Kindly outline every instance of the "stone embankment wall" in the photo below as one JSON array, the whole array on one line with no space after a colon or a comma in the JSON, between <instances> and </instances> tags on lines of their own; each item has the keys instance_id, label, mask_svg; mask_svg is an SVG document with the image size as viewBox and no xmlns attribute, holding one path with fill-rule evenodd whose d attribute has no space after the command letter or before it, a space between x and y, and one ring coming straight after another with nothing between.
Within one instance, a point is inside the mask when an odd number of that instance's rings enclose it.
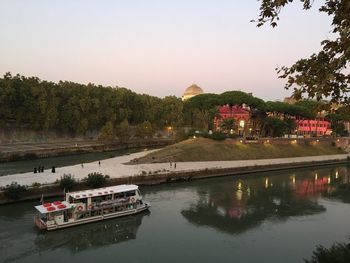
<instances>
[{"instance_id":1,"label":"stone embankment wall","mask_svg":"<svg viewBox=\"0 0 350 263\"><path fill-rule=\"evenodd\" d=\"M119 141L104 141L88 140L84 141L80 140L65 140L43 143L22 143L0 144L0 162L14 161L19 160L26 160L30 159L51 157L58 156L86 153L100 152L118 150L136 148L161 147L174 143L173 139L137 139L139 140Z\"/></svg>"},{"instance_id":2,"label":"stone embankment wall","mask_svg":"<svg viewBox=\"0 0 350 263\"><path fill-rule=\"evenodd\" d=\"M267 143L275 145L282 145L293 144L306 145L304 144L311 145L332 145L332 144L337 147L341 147L341 148L346 150L350 150L350 137L339 137L335 138L331 137L315 137L311 138L260 138L255 140L239 139L228 139L225 141L235 144L241 143L252 144L256 143L259 144L267 144Z\"/></svg>"}]
</instances>

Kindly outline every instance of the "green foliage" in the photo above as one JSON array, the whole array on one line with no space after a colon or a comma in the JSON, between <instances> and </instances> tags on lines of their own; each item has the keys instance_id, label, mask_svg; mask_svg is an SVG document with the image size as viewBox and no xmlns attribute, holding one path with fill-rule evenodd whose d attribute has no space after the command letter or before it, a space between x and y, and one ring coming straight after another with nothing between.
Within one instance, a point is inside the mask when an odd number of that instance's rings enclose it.
<instances>
[{"instance_id":1,"label":"green foliage","mask_svg":"<svg viewBox=\"0 0 350 263\"><path fill-rule=\"evenodd\" d=\"M43 81L35 77L13 76L9 73L6 73L3 78L0 78L0 103L1 107L0 116L0 128L8 123L21 127L25 126L35 130L45 132L51 129L69 133L73 135L83 135L88 131L102 131L102 137L106 136L111 137L111 127L118 127L119 125L125 128L125 119L130 126L134 126L149 120L156 128L162 128L166 125L181 125L183 119L182 106L182 101L176 97L170 96L163 99L143 94L137 94L125 88L116 88L99 86L92 84L84 85L66 81L61 81L58 83Z\"/></svg>"},{"instance_id":2,"label":"green foliage","mask_svg":"<svg viewBox=\"0 0 350 263\"><path fill-rule=\"evenodd\" d=\"M136 131L136 136L140 138L152 138L153 134L154 134L154 130L151 123L148 121L144 121L143 123L138 125Z\"/></svg>"},{"instance_id":3,"label":"green foliage","mask_svg":"<svg viewBox=\"0 0 350 263\"><path fill-rule=\"evenodd\" d=\"M100 133L98 137L99 140L113 140L115 135L114 130L113 123L110 121L108 121L101 129Z\"/></svg>"},{"instance_id":4,"label":"green foliage","mask_svg":"<svg viewBox=\"0 0 350 263\"><path fill-rule=\"evenodd\" d=\"M42 184L38 182L34 182L34 184L33 182L31 186L35 188L39 188L41 185Z\"/></svg>"},{"instance_id":5,"label":"green foliage","mask_svg":"<svg viewBox=\"0 0 350 263\"><path fill-rule=\"evenodd\" d=\"M124 119L117 128L116 135L123 140L128 140L130 137L130 128L129 123L127 119Z\"/></svg>"},{"instance_id":6,"label":"green foliage","mask_svg":"<svg viewBox=\"0 0 350 263\"><path fill-rule=\"evenodd\" d=\"M109 178L109 175L108 177L101 174L101 173L93 172L95 173L90 173L84 180L87 185L93 188L99 188L105 185L106 181L106 178Z\"/></svg>"},{"instance_id":7,"label":"green foliage","mask_svg":"<svg viewBox=\"0 0 350 263\"><path fill-rule=\"evenodd\" d=\"M317 246L316 250L314 251L312 256L310 260L305 260L306 263L346 263L350 262L350 243L334 243L329 249L322 246Z\"/></svg>"},{"instance_id":8,"label":"green foliage","mask_svg":"<svg viewBox=\"0 0 350 263\"><path fill-rule=\"evenodd\" d=\"M350 113L345 114L343 113L332 113L334 114L329 114L328 113L327 118L331 123L331 127L333 131L333 134L337 136L346 136L348 135L348 131L347 131L343 122L343 120L348 120L349 116L348 116Z\"/></svg>"},{"instance_id":9,"label":"green foliage","mask_svg":"<svg viewBox=\"0 0 350 263\"><path fill-rule=\"evenodd\" d=\"M304 106L296 104L290 104L276 101L276 102L269 101L267 102L266 103L266 111L269 112L273 113L274 116L292 116L301 118L312 119L316 117L316 114L310 109Z\"/></svg>"},{"instance_id":10,"label":"green foliage","mask_svg":"<svg viewBox=\"0 0 350 263\"><path fill-rule=\"evenodd\" d=\"M219 141L225 140L226 139L226 135L222 133L218 132L213 132L213 134L209 135L208 134L208 138Z\"/></svg>"},{"instance_id":11,"label":"green foliage","mask_svg":"<svg viewBox=\"0 0 350 263\"><path fill-rule=\"evenodd\" d=\"M275 117L267 117L264 128L265 130L265 136L277 137L281 137L287 129L288 127L285 121Z\"/></svg>"},{"instance_id":12,"label":"green foliage","mask_svg":"<svg viewBox=\"0 0 350 263\"><path fill-rule=\"evenodd\" d=\"M350 105L349 86L350 73L347 69L350 61L349 41L350 33L350 9L349 0L325 0L319 9L319 11L331 17L332 21L331 28L333 35L332 39L326 39L321 42L322 49L317 53L312 54L309 58L299 60L290 67L282 67L278 69L279 77L287 79L286 88L294 88L294 98L299 99L305 94L309 97L319 100L330 97L332 102L338 103L341 102ZM279 14L282 8L294 0L282 0L278 1L272 0L260 0L261 4L260 10L260 14L257 25L260 26L268 22L271 26L275 27L279 18ZM304 9L311 9L311 0L299 0L303 3Z\"/></svg>"},{"instance_id":13,"label":"green foliage","mask_svg":"<svg viewBox=\"0 0 350 263\"><path fill-rule=\"evenodd\" d=\"M231 129L233 129L235 124L235 120L232 118L226 118L228 119L223 119L221 123L220 127L224 132L229 133Z\"/></svg>"},{"instance_id":14,"label":"green foliage","mask_svg":"<svg viewBox=\"0 0 350 263\"><path fill-rule=\"evenodd\" d=\"M6 186L3 191L4 191L4 195L8 198L12 199L13 200L19 200L27 191L27 187L19 184L16 182L12 182L11 184Z\"/></svg>"},{"instance_id":15,"label":"green foliage","mask_svg":"<svg viewBox=\"0 0 350 263\"><path fill-rule=\"evenodd\" d=\"M60 179L58 182L59 183L59 187L63 190L68 191L72 190L76 184L76 181L73 175L69 174L64 174Z\"/></svg>"}]
</instances>

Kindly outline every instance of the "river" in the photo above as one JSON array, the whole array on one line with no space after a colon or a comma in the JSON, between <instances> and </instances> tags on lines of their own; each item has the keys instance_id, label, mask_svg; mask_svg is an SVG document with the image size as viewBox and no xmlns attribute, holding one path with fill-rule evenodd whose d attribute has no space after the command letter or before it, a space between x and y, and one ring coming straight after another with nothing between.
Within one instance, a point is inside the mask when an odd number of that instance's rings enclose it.
<instances>
[{"instance_id":1,"label":"river","mask_svg":"<svg viewBox=\"0 0 350 263\"><path fill-rule=\"evenodd\" d=\"M317 245L329 246L333 243L347 241L350 233L350 192L348 187L350 166L335 166L331 167L319 167L289 171L254 174L250 174L240 177L225 177L147 187L141 187L145 200L150 201L152 205L150 212L61 230L54 232L42 233L35 228L32 220L34 211L32 207L39 202L29 202L0 206L0 262L179 262L303 262L303 258L309 258Z\"/></svg>"},{"instance_id":2,"label":"river","mask_svg":"<svg viewBox=\"0 0 350 263\"><path fill-rule=\"evenodd\" d=\"M132 153L139 152L141 148L130 148L132 149L127 149L111 151L79 154L59 156L56 157L40 158L32 160L27 160L8 162L0 162L0 176L21 173L29 172L33 171L34 167L43 166L47 168L51 169L52 166L58 167L67 166L96 161ZM153 150L154 148L148 148Z\"/></svg>"}]
</instances>

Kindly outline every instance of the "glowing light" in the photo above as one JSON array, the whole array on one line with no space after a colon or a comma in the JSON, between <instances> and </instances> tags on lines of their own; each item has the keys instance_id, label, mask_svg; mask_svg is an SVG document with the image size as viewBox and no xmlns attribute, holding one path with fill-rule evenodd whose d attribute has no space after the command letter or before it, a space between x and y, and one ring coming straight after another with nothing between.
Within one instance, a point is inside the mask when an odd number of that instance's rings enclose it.
<instances>
[{"instance_id":1,"label":"glowing light","mask_svg":"<svg viewBox=\"0 0 350 263\"><path fill-rule=\"evenodd\" d=\"M336 179L338 179L338 171L336 171L335 176Z\"/></svg>"},{"instance_id":2,"label":"glowing light","mask_svg":"<svg viewBox=\"0 0 350 263\"><path fill-rule=\"evenodd\" d=\"M315 180L319 179L318 178L318 174L316 172L315 174Z\"/></svg>"},{"instance_id":3,"label":"glowing light","mask_svg":"<svg viewBox=\"0 0 350 263\"><path fill-rule=\"evenodd\" d=\"M241 190L237 190L236 193L236 197L238 201L242 200L242 194L243 194Z\"/></svg>"},{"instance_id":4,"label":"glowing light","mask_svg":"<svg viewBox=\"0 0 350 263\"><path fill-rule=\"evenodd\" d=\"M265 180L265 188L268 188L269 185L269 181L267 177Z\"/></svg>"},{"instance_id":5,"label":"glowing light","mask_svg":"<svg viewBox=\"0 0 350 263\"><path fill-rule=\"evenodd\" d=\"M319 142L319 139L317 139L316 142Z\"/></svg>"},{"instance_id":6,"label":"glowing light","mask_svg":"<svg viewBox=\"0 0 350 263\"><path fill-rule=\"evenodd\" d=\"M329 178L328 176L328 184L330 184L331 180L330 176Z\"/></svg>"},{"instance_id":7,"label":"glowing light","mask_svg":"<svg viewBox=\"0 0 350 263\"><path fill-rule=\"evenodd\" d=\"M238 184L238 188L240 191L242 187L242 183L240 181Z\"/></svg>"},{"instance_id":8,"label":"glowing light","mask_svg":"<svg viewBox=\"0 0 350 263\"><path fill-rule=\"evenodd\" d=\"M268 140L265 142L269 143L271 141Z\"/></svg>"},{"instance_id":9,"label":"glowing light","mask_svg":"<svg viewBox=\"0 0 350 263\"><path fill-rule=\"evenodd\" d=\"M295 185L296 180L294 175L292 178L293 185L294 183Z\"/></svg>"},{"instance_id":10,"label":"glowing light","mask_svg":"<svg viewBox=\"0 0 350 263\"><path fill-rule=\"evenodd\" d=\"M338 142L341 140L337 139L337 143Z\"/></svg>"},{"instance_id":11,"label":"glowing light","mask_svg":"<svg viewBox=\"0 0 350 263\"><path fill-rule=\"evenodd\" d=\"M243 140L240 140L240 143L243 143Z\"/></svg>"},{"instance_id":12,"label":"glowing light","mask_svg":"<svg viewBox=\"0 0 350 263\"><path fill-rule=\"evenodd\" d=\"M193 138L194 139L197 137L194 135Z\"/></svg>"},{"instance_id":13,"label":"glowing light","mask_svg":"<svg viewBox=\"0 0 350 263\"><path fill-rule=\"evenodd\" d=\"M244 128L245 124L245 121L244 120L240 120L239 125L241 128Z\"/></svg>"}]
</instances>

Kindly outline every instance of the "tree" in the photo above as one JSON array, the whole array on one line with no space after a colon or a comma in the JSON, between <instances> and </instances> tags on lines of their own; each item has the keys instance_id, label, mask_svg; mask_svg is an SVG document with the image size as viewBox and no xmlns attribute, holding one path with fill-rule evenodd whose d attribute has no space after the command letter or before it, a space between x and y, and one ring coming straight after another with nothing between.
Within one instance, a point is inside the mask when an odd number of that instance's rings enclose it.
<instances>
[{"instance_id":1,"label":"tree","mask_svg":"<svg viewBox=\"0 0 350 263\"><path fill-rule=\"evenodd\" d=\"M335 243L329 248L324 247L320 245L319 245L313 253L312 258L309 260L303 260L307 263L345 263L350 262L350 243Z\"/></svg>"},{"instance_id":2,"label":"tree","mask_svg":"<svg viewBox=\"0 0 350 263\"><path fill-rule=\"evenodd\" d=\"M76 181L73 175L69 174L64 174L60 179L58 182L59 183L59 187L63 190L68 191L72 190L75 185L76 185Z\"/></svg>"},{"instance_id":3,"label":"tree","mask_svg":"<svg viewBox=\"0 0 350 263\"><path fill-rule=\"evenodd\" d=\"M228 119L223 119L220 125L220 128L225 132L229 133L232 128L233 130L235 123L235 119L231 118L226 118Z\"/></svg>"},{"instance_id":4,"label":"tree","mask_svg":"<svg viewBox=\"0 0 350 263\"><path fill-rule=\"evenodd\" d=\"M87 178L84 179L84 180L89 187L95 188L99 188L103 186L106 182L106 177L100 173L97 173L96 172L88 174Z\"/></svg>"},{"instance_id":5,"label":"tree","mask_svg":"<svg viewBox=\"0 0 350 263\"><path fill-rule=\"evenodd\" d=\"M318 10L332 17L331 31L335 36L335 40L330 40L326 39L321 42L322 48L318 53L314 53L308 58L299 60L293 65L289 67L284 66L277 69L280 78L287 79L286 88L294 88L293 94L296 99L301 99L304 94L311 98L315 98L319 100L330 97L331 102L350 104L350 99L349 95L350 89L350 74L347 69L350 59L350 4L349 0L326 0ZM273 27L277 26L277 22L279 19L279 14L282 8L295 0L282 0L278 1L272 0L260 0L261 4L259 17L257 21L257 26L261 26L268 22ZM303 4L303 8L307 10L312 7L310 0L300 0Z\"/></svg>"},{"instance_id":6,"label":"tree","mask_svg":"<svg viewBox=\"0 0 350 263\"><path fill-rule=\"evenodd\" d=\"M123 140L126 140L130 138L130 128L129 123L127 119L124 119L117 128L117 136Z\"/></svg>"},{"instance_id":7,"label":"tree","mask_svg":"<svg viewBox=\"0 0 350 263\"><path fill-rule=\"evenodd\" d=\"M114 130L113 123L110 121L108 121L102 128L99 135L98 139L101 140L113 140L114 138Z\"/></svg>"},{"instance_id":8,"label":"tree","mask_svg":"<svg viewBox=\"0 0 350 263\"><path fill-rule=\"evenodd\" d=\"M12 199L13 200L17 200L21 198L27 191L27 187L23 185L21 185L16 182L12 182L11 184L6 186L4 190L4 195L8 198Z\"/></svg>"},{"instance_id":9,"label":"tree","mask_svg":"<svg viewBox=\"0 0 350 263\"><path fill-rule=\"evenodd\" d=\"M144 138L151 138L153 136L154 132L152 125L149 121L144 121L143 123L138 125L136 128L136 133L137 137Z\"/></svg>"}]
</instances>

